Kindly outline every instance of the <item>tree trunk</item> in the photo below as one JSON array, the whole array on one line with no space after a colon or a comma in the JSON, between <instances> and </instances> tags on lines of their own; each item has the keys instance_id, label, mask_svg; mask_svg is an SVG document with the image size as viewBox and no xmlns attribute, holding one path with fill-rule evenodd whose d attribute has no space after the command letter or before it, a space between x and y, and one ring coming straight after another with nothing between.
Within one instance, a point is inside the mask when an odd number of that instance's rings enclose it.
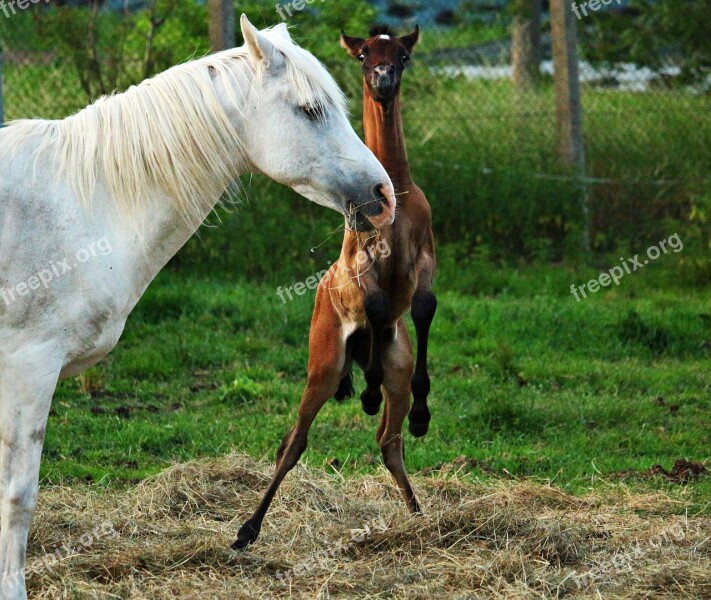
<instances>
[{"instance_id":1,"label":"tree trunk","mask_svg":"<svg viewBox=\"0 0 711 600\"><path fill-rule=\"evenodd\" d=\"M209 0L209 34L211 46L213 52L229 49L234 47L236 43L235 34L235 8L233 0Z\"/></svg>"},{"instance_id":2,"label":"tree trunk","mask_svg":"<svg viewBox=\"0 0 711 600\"><path fill-rule=\"evenodd\" d=\"M586 181L586 162L584 144L583 119L577 48L576 23L570 7L569 0L550 0L551 22L558 136L559 144L558 151L561 162L567 167L573 168L579 178L581 208L583 223L582 247L585 252L589 251L591 246L590 233L590 210Z\"/></svg>"},{"instance_id":3,"label":"tree trunk","mask_svg":"<svg viewBox=\"0 0 711 600\"><path fill-rule=\"evenodd\" d=\"M536 84L540 74L541 50L541 18L542 0L514 0L513 8L514 12L512 35L513 82L519 90L526 90Z\"/></svg>"}]
</instances>

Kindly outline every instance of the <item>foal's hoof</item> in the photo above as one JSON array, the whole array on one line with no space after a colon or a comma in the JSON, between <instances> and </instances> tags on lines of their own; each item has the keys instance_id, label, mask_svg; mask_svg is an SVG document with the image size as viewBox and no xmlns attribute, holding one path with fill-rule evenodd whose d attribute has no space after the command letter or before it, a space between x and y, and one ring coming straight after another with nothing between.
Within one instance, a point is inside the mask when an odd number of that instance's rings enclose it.
<instances>
[{"instance_id":1,"label":"foal's hoof","mask_svg":"<svg viewBox=\"0 0 711 600\"><path fill-rule=\"evenodd\" d=\"M361 394L362 409L368 416L374 416L378 414L382 401L382 394L380 390L371 391L367 389Z\"/></svg>"},{"instance_id":2,"label":"foal's hoof","mask_svg":"<svg viewBox=\"0 0 711 600\"><path fill-rule=\"evenodd\" d=\"M239 530L237 540L230 546L234 550L243 550L256 541L259 535L260 530L254 527L250 522L246 522Z\"/></svg>"},{"instance_id":3,"label":"foal's hoof","mask_svg":"<svg viewBox=\"0 0 711 600\"><path fill-rule=\"evenodd\" d=\"M426 408L423 410L411 410L408 418L409 422L409 430L412 435L417 438L424 436L428 432L431 415L428 409Z\"/></svg>"},{"instance_id":4,"label":"foal's hoof","mask_svg":"<svg viewBox=\"0 0 711 600\"><path fill-rule=\"evenodd\" d=\"M418 438L425 436L427 434L429 427L429 422L418 423L410 421L409 424L409 430L412 436Z\"/></svg>"}]
</instances>

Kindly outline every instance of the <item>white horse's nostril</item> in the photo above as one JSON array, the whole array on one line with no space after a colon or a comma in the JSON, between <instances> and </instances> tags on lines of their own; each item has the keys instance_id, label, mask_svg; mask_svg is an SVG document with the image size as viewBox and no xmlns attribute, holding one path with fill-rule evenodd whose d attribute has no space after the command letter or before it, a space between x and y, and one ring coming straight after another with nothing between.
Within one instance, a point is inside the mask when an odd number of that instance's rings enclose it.
<instances>
[{"instance_id":1,"label":"white horse's nostril","mask_svg":"<svg viewBox=\"0 0 711 600\"><path fill-rule=\"evenodd\" d=\"M371 190L371 194L373 198L382 203L386 205L388 204L386 193L383 184L375 184Z\"/></svg>"}]
</instances>

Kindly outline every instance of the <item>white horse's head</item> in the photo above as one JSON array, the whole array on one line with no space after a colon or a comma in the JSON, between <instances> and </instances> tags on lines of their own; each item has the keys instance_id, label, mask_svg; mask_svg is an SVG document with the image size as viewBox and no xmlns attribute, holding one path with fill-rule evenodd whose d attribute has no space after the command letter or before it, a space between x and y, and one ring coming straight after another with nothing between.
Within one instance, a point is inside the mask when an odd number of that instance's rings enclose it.
<instances>
[{"instance_id":1,"label":"white horse's head","mask_svg":"<svg viewBox=\"0 0 711 600\"><path fill-rule=\"evenodd\" d=\"M344 97L333 78L313 55L293 43L284 24L259 32L243 14L241 21L245 44L254 77L251 86L239 94L239 102L225 102L225 109L241 130L247 160L252 169L290 187L310 200L348 215L351 225L359 228L380 227L392 223L395 215L396 201L392 183L385 170L373 154L356 135L347 117ZM225 99L237 97L226 87L238 84L238 79L218 76L216 83L225 87Z\"/></svg>"}]
</instances>

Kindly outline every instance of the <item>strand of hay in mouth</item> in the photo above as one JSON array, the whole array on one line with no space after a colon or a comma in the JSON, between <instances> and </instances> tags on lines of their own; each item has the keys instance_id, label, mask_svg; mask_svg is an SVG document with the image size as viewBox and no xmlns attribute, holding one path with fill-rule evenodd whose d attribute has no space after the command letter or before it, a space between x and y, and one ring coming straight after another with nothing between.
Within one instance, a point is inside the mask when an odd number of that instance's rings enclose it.
<instances>
[{"instance_id":1,"label":"strand of hay in mouth","mask_svg":"<svg viewBox=\"0 0 711 600\"><path fill-rule=\"evenodd\" d=\"M413 478L427 514L417 517L409 516L387 472L349 479L300 466L292 472L280 490L257 544L241 554L228 549L241 523L251 514L266 487L272 466L235 453L219 459L181 464L128 490L100 492L88 486L51 488L42 492L30 542L28 587L31 598L211 599L256 598L491 598L511 600L534 598L711 598L711 525L707 516L687 517L679 503L662 494L631 495L624 486L614 486L609 494L574 497L550 486L510 481L479 482L456 475Z\"/></svg>"}]
</instances>

